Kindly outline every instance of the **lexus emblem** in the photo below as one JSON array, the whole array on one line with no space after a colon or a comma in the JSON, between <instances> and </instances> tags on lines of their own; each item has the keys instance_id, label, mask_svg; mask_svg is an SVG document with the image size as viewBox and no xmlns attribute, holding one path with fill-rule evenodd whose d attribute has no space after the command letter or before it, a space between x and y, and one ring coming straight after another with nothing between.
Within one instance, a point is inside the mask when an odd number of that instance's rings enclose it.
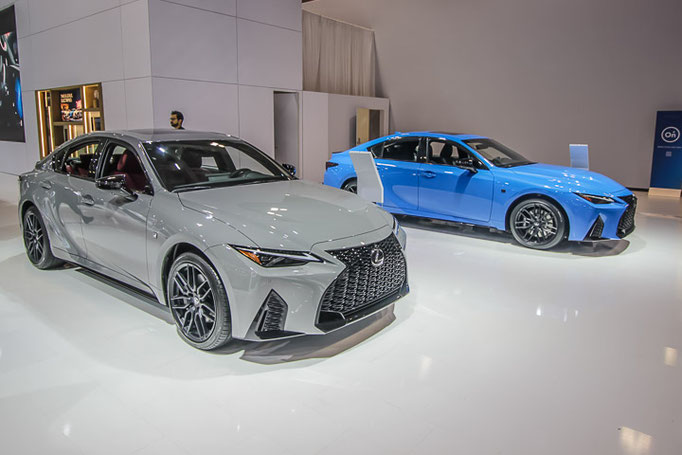
<instances>
[{"instance_id":1,"label":"lexus emblem","mask_svg":"<svg viewBox=\"0 0 682 455\"><path fill-rule=\"evenodd\" d=\"M379 248L375 248L371 251L370 255L371 263L374 267L378 267L382 265L383 264L385 259L385 255L383 251Z\"/></svg>"}]
</instances>

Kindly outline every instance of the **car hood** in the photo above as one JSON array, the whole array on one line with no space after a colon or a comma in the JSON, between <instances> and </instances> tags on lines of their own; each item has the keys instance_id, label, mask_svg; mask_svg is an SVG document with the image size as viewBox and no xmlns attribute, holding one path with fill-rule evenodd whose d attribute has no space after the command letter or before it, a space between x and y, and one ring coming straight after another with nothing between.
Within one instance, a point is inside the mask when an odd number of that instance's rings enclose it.
<instances>
[{"instance_id":1,"label":"car hood","mask_svg":"<svg viewBox=\"0 0 682 455\"><path fill-rule=\"evenodd\" d=\"M617 182L601 174L591 171L567 167L537 163L537 164L526 165L508 169L516 175L537 184L548 185L554 188L574 192L583 192L591 194L604 195L612 195L618 193L622 193L627 188Z\"/></svg>"},{"instance_id":2,"label":"car hood","mask_svg":"<svg viewBox=\"0 0 682 455\"><path fill-rule=\"evenodd\" d=\"M179 193L180 202L186 207L203 212L208 212L218 219L232 226L254 242L256 246L263 248L309 251L316 243L340 239L366 233L389 225L392 221L391 215L374 205L351 193L326 186L297 180L242 185Z\"/></svg>"}]
</instances>

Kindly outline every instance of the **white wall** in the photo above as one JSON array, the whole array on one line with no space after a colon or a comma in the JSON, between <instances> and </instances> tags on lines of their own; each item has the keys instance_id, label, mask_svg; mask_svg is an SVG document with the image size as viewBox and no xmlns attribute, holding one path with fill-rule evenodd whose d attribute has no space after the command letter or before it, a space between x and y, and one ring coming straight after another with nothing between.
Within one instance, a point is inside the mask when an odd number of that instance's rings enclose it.
<instances>
[{"instance_id":1,"label":"white wall","mask_svg":"<svg viewBox=\"0 0 682 455\"><path fill-rule=\"evenodd\" d=\"M301 2L297 0L20 0L13 2L0 0L0 9L15 3L24 102L26 143L0 142L0 172L19 173L29 169L39 157L35 100L35 90L90 83L101 82L105 125L107 129L168 128L170 111L176 108L185 113L185 128L217 131L241 136L273 155L274 147L273 93L277 90L302 90Z\"/></svg>"},{"instance_id":2,"label":"white wall","mask_svg":"<svg viewBox=\"0 0 682 455\"><path fill-rule=\"evenodd\" d=\"M274 98L273 89L253 86L239 85L239 126L240 136L274 158ZM272 128L267 126L272 124Z\"/></svg>"},{"instance_id":3,"label":"white wall","mask_svg":"<svg viewBox=\"0 0 682 455\"><path fill-rule=\"evenodd\" d=\"M287 0L249 0L245 1L195 0L172 1L160 0L149 0L150 18L152 82L154 111L153 127L167 128L170 111L176 109L184 112L184 128L216 131L240 136L272 155L274 150L273 94L276 89L299 90L302 85L300 3Z\"/></svg>"},{"instance_id":4,"label":"white wall","mask_svg":"<svg viewBox=\"0 0 682 455\"><path fill-rule=\"evenodd\" d=\"M375 29L378 66L378 94L391 99L392 128L403 131L428 129L477 133L493 136L534 160L569 165L568 143L589 143L591 168L610 176L631 187L648 187L649 181L656 110L682 110L682 61L680 57L682 3L678 0L625 1L621 0L480 0L476 1L414 0L318 0L304 4L307 10Z\"/></svg>"},{"instance_id":5,"label":"white wall","mask_svg":"<svg viewBox=\"0 0 682 455\"><path fill-rule=\"evenodd\" d=\"M330 153L329 148L329 94L323 93L303 91L301 95L301 136L302 158L298 171L298 176L303 179L316 182L322 182L325 169L325 163L328 159Z\"/></svg>"},{"instance_id":6,"label":"white wall","mask_svg":"<svg viewBox=\"0 0 682 455\"><path fill-rule=\"evenodd\" d=\"M332 152L343 151L356 145L356 117L358 108L365 108L384 111L381 128L380 137L389 134L389 100L384 98L378 98L333 94L329 94L329 147L330 157Z\"/></svg>"},{"instance_id":7,"label":"white wall","mask_svg":"<svg viewBox=\"0 0 682 455\"><path fill-rule=\"evenodd\" d=\"M103 82L102 99L105 112L105 126L109 129L152 126L151 72L149 62L149 36L147 10L147 0L60 0L17 0L15 4L25 121L26 143L0 142L0 171L17 174L29 170L39 158L38 129L36 116L35 91L63 86ZM0 10L8 6L13 2L0 2Z\"/></svg>"},{"instance_id":8,"label":"white wall","mask_svg":"<svg viewBox=\"0 0 682 455\"><path fill-rule=\"evenodd\" d=\"M240 19L238 22L239 84L276 88L286 88L296 90L302 90L302 32Z\"/></svg>"},{"instance_id":9,"label":"white wall","mask_svg":"<svg viewBox=\"0 0 682 455\"><path fill-rule=\"evenodd\" d=\"M302 149L302 158L299 175L303 179L322 183L325 170L325 163L331 156L333 152L346 150L355 146L356 114L358 108L364 108L384 110L386 114L382 119L382 135L388 134L389 116L389 99L323 93L303 91L301 95L302 105L301 113L302 131L301 135Z\"/></svg>"},{"instance_id":10,"label":"white wall","mask_svg":"<svg viewBox=\"0 0 682 455\"><path fill-rule=\"evenodd\" d=\"M150 23L152 76L164 78L237 84L237 36L236 17L160 0L149 0L149 17Z\"/></svg>"}]
</instances>

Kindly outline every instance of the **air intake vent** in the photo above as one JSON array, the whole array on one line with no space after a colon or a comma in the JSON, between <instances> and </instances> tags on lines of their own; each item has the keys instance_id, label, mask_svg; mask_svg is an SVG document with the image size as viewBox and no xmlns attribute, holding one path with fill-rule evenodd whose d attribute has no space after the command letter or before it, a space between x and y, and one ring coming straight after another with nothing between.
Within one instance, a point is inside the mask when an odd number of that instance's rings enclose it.
<instances>
[{"instance_id":1,"label":"air intake vent","mask_svg":"<svg viewBox=\"0 0 682 455\"><path fill-rule=\"evenodd\" d=\"M619 238L623 238L633 232L635 228L635 215L637 204L637 198L633 195L628 196L621 196L620 198L628 204L628 205L619 222L617 230L617 234Z\"/></svg>"},{"instance_id":2,"label":"air intake vent","mask_svg":"<svg viewBox=\"0 0 682 455\"><path fill-rule=\"evenodd\" d=\"M280 332L283 330L288 310L288 306L280 296L273 290L269 294L264 303L262 308L264 312L260 324L259 328L256 333L257 335L262 337L268 332Z\"/></svg>"},{"instance_id":3,"label":"air intake vent","mask_svg":"<svg viewBox=\"0 0 682 455\"><path fill-rule=\"evenodd\" d=\"M601 238L602 236L603 231L604 227L604 222L600 216L598 216L591 229L588 235L588 238L593 240L597 240Z\"/></svg>"}]
</instances>

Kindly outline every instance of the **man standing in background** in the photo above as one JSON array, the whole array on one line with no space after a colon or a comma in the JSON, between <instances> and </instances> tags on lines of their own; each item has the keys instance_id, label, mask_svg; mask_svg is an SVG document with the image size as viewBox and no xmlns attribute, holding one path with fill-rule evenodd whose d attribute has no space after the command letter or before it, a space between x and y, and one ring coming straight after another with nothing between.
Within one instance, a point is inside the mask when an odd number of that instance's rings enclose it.
<instances>
[{"instance_id":1,"label":"man standing in background","mask_svg":"<svg viewBox=\"0 0 682 455\"><path fill-rule=\"evenodd\" d=\"M179 111L175 110L171 112L170 117L170 125L175 129L184 130L183 123L184 119L184 115Z\"/></svg>"}]
</instances>

